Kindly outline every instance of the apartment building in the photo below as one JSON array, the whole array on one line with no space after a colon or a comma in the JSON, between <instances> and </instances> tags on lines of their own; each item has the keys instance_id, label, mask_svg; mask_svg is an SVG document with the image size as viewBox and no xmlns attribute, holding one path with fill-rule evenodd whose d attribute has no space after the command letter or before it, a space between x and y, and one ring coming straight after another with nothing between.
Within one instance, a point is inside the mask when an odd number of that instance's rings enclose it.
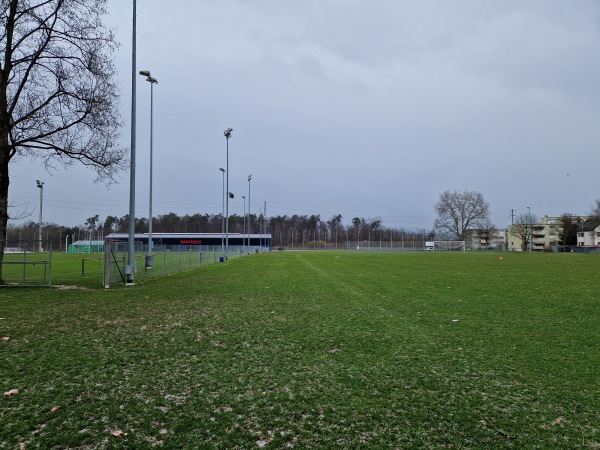
<instances>
[{"instance_id":1,"label":"apartment building","mask_svg":"<svg viewBox=\"0 0 600 450\"><path fill-rule=\"evenodd\" d=\"M472 250L505 250L506 248L507 230L496 230L490 238L488 239L480 235L479 231L476 229L471 231L466 241L466 248Z\"/></svg>"},{"instance_id":2,"label":"apartment building","mask_svg":"<svg viewBox=\"0 0 600 450\"><path fill-rule=\"evenodd\" d=\"M523 247L523 243L515 231L521 225L513 225L508 227L507 234L507 246L508 250L515 251L550 251L557 249L559 244L559 239L557 227L558 217L554 217L544 216L539 223L532 224L530 232L531 234L531 246ZM581 230L577 234L577 248L593 248L600 247L600 218L591 218L586 216L582 216Z\"/></svg>"},{"instance_id":3,"label":"apartment building","mask_svg":"<svg viewBox=\"0 0 600 450\"><path fill-rule=\"evenodd\" d=\"M553 247L558 247L558 237L556 229L556 224L560 218L556 217L550 217L546 215L537 223L532 225L529 231L531 244L524 248L523 242L515 230L522 225L512 225L508 227L507 238L507 247L509 251L534 251L538 252L545 251L551 251Z\"/></svg>"}]
</instances>

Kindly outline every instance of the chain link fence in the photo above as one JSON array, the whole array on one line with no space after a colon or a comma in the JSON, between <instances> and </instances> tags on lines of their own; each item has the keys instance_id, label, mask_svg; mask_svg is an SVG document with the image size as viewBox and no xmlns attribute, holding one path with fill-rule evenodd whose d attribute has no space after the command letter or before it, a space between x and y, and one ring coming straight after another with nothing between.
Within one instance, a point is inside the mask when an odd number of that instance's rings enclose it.
<instances>
[{"instance_id":1,"label":"chain link fence","mask_svg":"<svg viewBox=\"0 0 600 450\"><path fill-rule=\"evenodd\" d=\"M153 243L152 255L147 254L147 244L140 241L135 241L134 248L135 261L134 266L134 280L144 280L166 276L170 274L209 265L242 256L241 248L231 246L227 255L222 251L222 246L208 245L194 245L164 244L160 241ZM128 241L108 240L105 242L104 269L104 287L126 282L126 266L128 266Z\"/></svg>"}]
</instances>

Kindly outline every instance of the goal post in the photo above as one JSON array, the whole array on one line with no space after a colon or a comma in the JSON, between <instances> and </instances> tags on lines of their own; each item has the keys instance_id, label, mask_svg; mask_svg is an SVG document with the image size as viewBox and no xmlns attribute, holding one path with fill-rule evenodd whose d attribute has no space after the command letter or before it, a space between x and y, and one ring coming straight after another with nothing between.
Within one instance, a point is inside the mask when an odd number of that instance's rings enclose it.
<instances>
[{"instance_id":1,"label":"goal post","mask_svg":"<svg viewBox=\"0 0 600 450\"><path fill-rule=\"evenodd\" d=\"M466 244L465 246L466 241L433 241L432 249L435 253L435 251L466 251Z\"/></svg>"}]
</instances>

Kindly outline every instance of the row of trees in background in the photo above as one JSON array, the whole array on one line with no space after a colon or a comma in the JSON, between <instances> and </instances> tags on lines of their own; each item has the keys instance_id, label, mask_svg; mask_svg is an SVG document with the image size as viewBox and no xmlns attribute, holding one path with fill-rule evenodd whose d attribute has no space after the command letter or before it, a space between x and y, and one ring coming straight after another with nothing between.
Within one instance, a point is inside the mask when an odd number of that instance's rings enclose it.
<instances>
[{"instance_id":1,"label":"row of trees in background","mask_svg":"<svg viewBox=\"0 0 600 450\"><path fill-rule=\"evenodd\" d=\"M395 248L424 248L426 240L460 240L469 241L475 235L484 249L499 233L489 217L489 205L480 193L473 191L447 191L442 194L434 207L438 216L433 231L385 227L380 217L372 218L354 217L349 224L345 225L341 214L334 215L328 219L322 219L320 215L280 215L268 217L252 214L250 218L250 232L254 234L263 232L271 234L274 247L299 248L343 248L359 246ZM120 217L109 215L103 220L96 215L87 219L84 225L68 227L50 223L43 224L43 241L53 241L55 248L61 250L68 243L83 240L99 240L112 233L128 233L129 215ZM223 215L196 214L180 216L172 212L153 218L153 233L220 233L223 228ZM577 231L582 227L583 219L570 213L564 213L553 226L560 245L575 245L577 240ZM531 232L540 221L535 214L528 212L516 216L510 232L520 239L525 251L536 234ZM31 221L16 225L9 225L7 232L7 241L38 240L39 223ZM234 214L229 217L229 233L248 233L248 218ZM148 231L148 219L136 218L135 233L144 233ZM600 198L590 212L590 217L600 219Z\"/></svg>"},{"instance_id":2,"label":"row of trees in background","mask_svg":"<svg viewBox=\"0 0 600 450\"><path fill-rule=\"evenodd\" d=\"M412 231L399 228L384 227L381 218L367 219L360 217L354 217L349 225L343 225L341 213L324 221L319 215L280 215L269 217L253 215L250 218L250 230L253 234L264 232L272 234L273 247L300 248L345 248L350 245L355 246L418 248L423 248L426 240L435 238L433 233L422 230ZM69 227L48 223L42 224L43 241L52 241L56 249L62 249L67 242L71 243L80 240L94 240L101 239L112 233L128 233L129 215L118 217L109 215L103 221L96 215L87 219L84 225ZM223 215L196 214L180 216L174 213L170 213L152 218L153 233L218 233L222 231ZM17 225L9 225L7 232L7 241L30 240L37 240L39 223L31 221ZM248 216L229 215L229 233L248 233ZM144 218L136 218L135 229L136 233L148 233L148 220Z\"/></svg>"}]
</instances>

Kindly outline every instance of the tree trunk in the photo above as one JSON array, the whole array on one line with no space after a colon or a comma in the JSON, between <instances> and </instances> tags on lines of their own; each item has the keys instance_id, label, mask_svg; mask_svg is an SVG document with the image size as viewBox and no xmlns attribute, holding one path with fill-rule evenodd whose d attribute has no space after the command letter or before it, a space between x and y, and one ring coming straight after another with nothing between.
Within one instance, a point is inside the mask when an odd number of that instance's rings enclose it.
<instances>
[{"instance_id":1,"label":"tree trunk","mask_svg":"<svg viewBox=\"0 0 600 450\"><path fill-rule=\"evenodd\" d=\"M8 143L8 134L6 128L3 124L2 116L6 115L5 110L0 110L0 285L4 284L2 273L4 252L6 243L8 216L8 200L9 178L8 171L10 156L10 151Z\"/></svg>"},{"instance_id":2,"label":"tree trunk","mask_svg":"<svg viewBox=\"0 0 600 450\"><path fill-rule=\"evenodd\" d=\"M3 261L6 242L8 218L9 163L12 156L9 139L10 127L10 117L8 111L8 88L11 69L12 71L12 46L14 27L14 20L17 8L17 0L12 0L7 15L5 24L6 42L6 46L4 49L4 58L0 72L0 285L5 284L3 277Z\"/></svg>"},{"instance_id":3,"label":"tree trunk","mask_svg":"<svg viewBox=\"0 0 600 450\"><path fill-rule=\"evenodd\" d=\"M9 179L9 162L11 158L11 153L9 143L9 119L7 111L7 94L6 71L2 70L0 73L0 285L4 284L2 273L4 252L6 243L8 216L8 201Z\"/></svg>"}]
</instances>

